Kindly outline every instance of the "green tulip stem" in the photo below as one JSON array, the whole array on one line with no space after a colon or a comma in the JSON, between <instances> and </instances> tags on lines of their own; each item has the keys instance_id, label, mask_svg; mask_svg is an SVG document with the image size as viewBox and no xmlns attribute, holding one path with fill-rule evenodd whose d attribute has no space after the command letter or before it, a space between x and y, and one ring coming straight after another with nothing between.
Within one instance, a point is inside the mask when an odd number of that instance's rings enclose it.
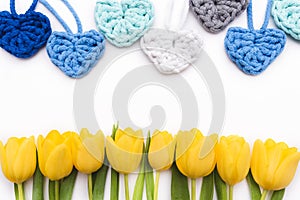
<instances>
[{"instance_id":1,"label":"green tulip stem","mask_svg":"<svg viewBox=\"0 0 300 200\"><path fill-rule=\"evenodd\" d=\"M196 179L191 179L191 186L192 184L191 188L191 192L192 200L196 200Z\"/></svg>"},{"instance_id":2,"label":"green tulip stem","mask_svg":"<svg viewBox=\"0 0 300 200\"><path fill-rule=\"evenodd\" d=\"M93 198L93 191L92 184L93 186L92 178L92 174L89 174L88 177L88 192L89 200L92 200Z\"/></svg>"},{"instance_id":3,"label":"green tulip stem","mask_svg":"<svg viewBox=\"0 0 300 200\"><path fill-rule=\"evenodd\" d=\"M129 192L128 179L128 174L124 174L124 178L125 190L125 198L126 200L130 200Z\"/></svg>"},{"instance_id":4,"label":"green tulip stem","mask_svg":"<svg viewBox=\"0 0 300 200\"><path fill-rule=\"evenodd\" d=\"M24 194L23 191L23 184L21 183L19 183L17 184L18 188L19 200L25 200Z\"/></svg>"},{"instance_id":5,"label":"green tulip stem","mask_svg":"<svg viewBox=\"0 0 300 200\"><path fill-rule=\"evenodd\" d=\"M59 182L57 179L55 182L55 200L59 200Z\"/></svg>"},{"instance_id":6,"label":"green tulip stem","mask_svg":"<svg viewBox=\"0 0 300 200\"><path fill-rule=\"evenodd\" d=\"M155 181L154 196L154 200L157 200L158 198L158 189L160 176L160 172L158 170L156 173Z\"/></svg>"},{"instance_id":7,"label":"green tulip stem","mask_svg":"<svg viewBox=\"0 0 300 200\"><path fill-rule=\"evenodd\" d=\"M229 187L229 200L233 200L233 187L231 184Z\"/></svg>"},{"instance_id":8,"label":"green tulip stem","mask_svg":"<svg viewBox=\"0 0 300 200\"><path fill-rule=\"evenodd\" d=\"M263 192L260 200L265 200L268 192L267 190L263 190Z\"/></svg>"}]
</instances>

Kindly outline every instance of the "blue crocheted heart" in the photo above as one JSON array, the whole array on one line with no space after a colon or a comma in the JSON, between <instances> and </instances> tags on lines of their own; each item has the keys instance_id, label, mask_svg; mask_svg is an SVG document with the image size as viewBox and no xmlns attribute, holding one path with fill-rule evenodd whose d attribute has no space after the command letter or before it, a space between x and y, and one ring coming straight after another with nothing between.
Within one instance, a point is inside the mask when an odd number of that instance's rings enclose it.
<instances>
[{"instance_id":1,"label":"blue crocheted heart","mask_svg":"<svg viewBox=\"0 0 300 200\"><path fill-rule=\"evenodd\" d=\"M257 75L264 71L275 59L283 50L285 45L286 40L286 36L283 31L275 29L269 29L251 30L245 29L238 27L233 27L228 30L225 40L225 48L228 55L233 62L235 62L239 69L245 73L251 75Z\"/></svg>"},{"instance_id":2,"label":"blue crocheted heart","mask_svg":"<svg viewBox=\"0 0 300 200\"><path fill-rule=\"evenodd\" d=\"M104 53L105 45L105 41L103 35L98 32L94 30L89 31L84 33L80 33L74 34L66 32L53 32L48 41L46 48L49 56L52 62L62 71L68 76L74 78L81 78L91 70Z\"/></svg>"},{"instance_id":3,"label":"blue crocheted heart","mask_svg":"<svg viewBox=\"0 0 300 200\"><path fill-rule=\"evenodd\" d=\"M120 47L124 47L132 45L135 42L149 29L153 22L154 15L153 6L148 0L122 0L120 4L118 1L112 0L99 0L96 5L95 14L95 18L97 26L100 32L102 32L109 41L116 46Z\"/></svg>"},{"instance_id":4,"label":"blue crocheted heart","mask_svg":"<svg viewBox=\"0 0 300 200\"><path fill-rule=\"evenodd\" d=\"M46 16L40 13L32 11L27 12L24 14L12 14L7 11L2 11L0 14L0 47L19 58L28 58L32 56L37 53L40 48L46 44L47 40L52 32L49 20Z\"/></svg>"}]
</instances>

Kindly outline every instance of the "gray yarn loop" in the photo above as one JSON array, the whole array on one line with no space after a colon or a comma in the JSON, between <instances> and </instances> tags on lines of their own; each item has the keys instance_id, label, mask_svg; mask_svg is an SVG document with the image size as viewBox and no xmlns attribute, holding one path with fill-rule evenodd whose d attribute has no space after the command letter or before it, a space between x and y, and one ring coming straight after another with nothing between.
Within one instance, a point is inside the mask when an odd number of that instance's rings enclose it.
<instances>
[{"instance_id":1,"label":"gray yarn loop","mask_svg":"<svg viewBox=\"0 0 300 200\"><path fill-rule=\"evenodd\" d=\"M224 29L224 28L238 16L247 8L248 4L248 0L190 0L190 7L197 18L203 27L209 32L213 33L217 33Z\"/></svg>"}]
</instances>

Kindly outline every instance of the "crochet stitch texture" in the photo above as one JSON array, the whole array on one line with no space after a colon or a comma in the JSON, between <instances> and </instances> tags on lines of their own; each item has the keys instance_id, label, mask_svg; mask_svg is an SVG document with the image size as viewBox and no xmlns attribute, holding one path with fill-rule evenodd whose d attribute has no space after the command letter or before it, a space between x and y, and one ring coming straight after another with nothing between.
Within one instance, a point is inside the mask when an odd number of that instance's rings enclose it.
<instances>
[{"instance_id":1,"label":"crochet stitch texture","mask_svg":"<svg viewBox=\"0 0 300 200\"><path fill-rule=\"evenodd\" d=\"M281 29L291 36L296 40L300 40L300 1L298 0L274 0L272 8L272 15L276 25Z\"/></svg>"},{"instance_id":2,"label":"crochet stitch texture","mask_svg":"<svg viewBox=\"0 0 300 200\"><path fill-rule=\"evenodd\" d=\"M63 73L72 78L80 78L86 75L93 68L104 53L105 47L105 40L103 35L95 30L92 30L82 33L82 26L78 16L75 11L67 1L68 0L61 0L69 9L73 15L76 21L78 28L78 33L74 34L72 32L68 26L64 21L57 13L48 3L46 0L40 0L40 2L46 6L60 22L67 32L53 32L49 38L46 48L50 59Z\"/></svg>"},{"instance_id":3,"label":"crochet stitch texture","mask_svg":"<svg viewBox=\"0 0 300 200\"><path fill-rule=\"evenodd\" d=\"M226 28L227 25L231 22L238 16L246 9L248 4L248 0L190 0L190 7L193 13L197 18L200 23L204 28L206 30L209 32L213 33L217 33L221 31Z\"/></svg>"},{"instance_id":4,"label":"crochet stitch texture","mask_svg":"<svg viewBox=\"0 0 300 200\"><path fill-rule=\"evenodd\" d=\"M154 16L154 12L152 3L147 0L123 0L119 3L118 1L112 0L99 0L96 5L95 14L95 19L97 27L101 33L103 33L109 42L118 47L125 47L130 46L146 33L145 32L149 29L153 22Z\"/></svg>"},{"instance_id":5,"label":"crochet stitch texture","mask_svg":"<svg viewBox=\"0 0 300 200\"><path fill-rule=\"evenodd\" d=\"M248 9L248 25L249 29L245 29L240 27L235 27L229 28L224 42L226 51L230 59L237 65L240 70L249 75L257 75L263 72L277 57L283 50L286 42L286 36L283 31L275 29L268 29L267 27L270 15L271 5L272 0L268 0L268 5L267 7L265 20L263 25L260 30L255 30L253 26L252 13L252 1L250 1Z\"/></svg>"},{"instance_id":6,"label":"crochet stitch texture","mask_svg":"<svg viewBox=\"0 0 300 200\"><path fill-rule=\"evenodd\" d=\"M175 31L159 29L150 29L142 38L140 42L141 47L144 52L154 64L159 71L164 74L170 74L179 73L184 70L191 65L191 63L195 61L200 57L199 54L201 53L203 42L199 35L193 32L189 31Z\"/></svg>"},{"instance_id":7,"label":"crochet stitch texture","mask_svg":"<svg viewBox=\"0 0 300 200\"><path fill-rule=\"evenodd\" d=\"M19 58L29 58L36 54L39 50L41 48L46 44L47 40L52 32L49 19L44 15L42 13L36 12L34 10L37 4L38 0L34 0L31 6L25 14L17 15L15 8L15 0L11 0L10 4L10 8L11 12L5 11L0 12L0 46L5 50L11 54Z\"/></svg>"}]
</instances>

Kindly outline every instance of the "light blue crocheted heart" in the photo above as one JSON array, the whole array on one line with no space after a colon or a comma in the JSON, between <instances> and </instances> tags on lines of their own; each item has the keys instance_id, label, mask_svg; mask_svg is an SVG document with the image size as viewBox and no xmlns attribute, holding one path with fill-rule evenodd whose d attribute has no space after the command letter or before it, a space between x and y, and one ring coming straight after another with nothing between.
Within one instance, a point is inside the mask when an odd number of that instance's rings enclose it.
<instances>
[{"instance_id":1,"label":"light blue crocheted heart","mask_svg":"<svg viewBox=\"0 0 300 200\"><path fill-rule=\"evenodd\" d=\"M118 1L112 0L99 0L96 5L95 14L95 19L97 27L100 32L104 34L108 41L118 47L126 47L131 45L144 35L145 32L149 29L153 22L154 16L154 11L152 3L147 0L123 0L119 3Z\"/></svg>"},{"instance_id":2,"label":"light blue crocheted heart","mask_svg":"<svg viewBox=\"0 0 300 200\"><path fill-rule=\"evenodd\" d=\"M84 33L80 33L74 34L66 32L53 32L49 39L46 47L48 55L53 63L63 72L68 76L74 78L80 78L89 72L95 65L104 53L105 45L105 41L103 35L98 32L94 30L89 31Z\"/></svg>"},{"instance_id":3,"label":"light blue crocheted heart","mask_svg":"<svg viewBox=\"0 0 300 200\"><path fill-rule=\"evenodd\" d=\"M283 31L275 29L268 29L267 27L269 20L272 2L272 0L268 0L265 19L261 29L257 30L254 29L252 15L252 0L250 0L249 5L247 10L248 18L248 29L237 27L229 28L224 41L225 49L229 57L237 66L240 70L247 74L252 75L257 75L263 72L277 57L283 50L286 42L286 36Z\"/></svg>"},{"instance_id":4,"label":"light blue crocheted heart","mask_svg":"<svg viewBox=\"0 0 300 200\"><path fill-rule=\"evenodd\" d=\"M254 31L237 27L233 27L228 30L225 40L225 48L230 59L235 62L239 69L245 73L251 75L257 75L264 71L276 58L283 50L285 45L286 39L285 35L282 31L274 29L263 29Z\"/></svg>"},{"instance_id":5,"label":"light blue crocheted heart","mask_svg":"<svg viewBox=\"0 0 300 200\"><path fill-rule=\"evenodd\" d=\"M276 25L281 29L291 36L297 40L300 40L300 1L298 0L274 0L272 8L272 15Z\"/></svg>"}]
</instances>

